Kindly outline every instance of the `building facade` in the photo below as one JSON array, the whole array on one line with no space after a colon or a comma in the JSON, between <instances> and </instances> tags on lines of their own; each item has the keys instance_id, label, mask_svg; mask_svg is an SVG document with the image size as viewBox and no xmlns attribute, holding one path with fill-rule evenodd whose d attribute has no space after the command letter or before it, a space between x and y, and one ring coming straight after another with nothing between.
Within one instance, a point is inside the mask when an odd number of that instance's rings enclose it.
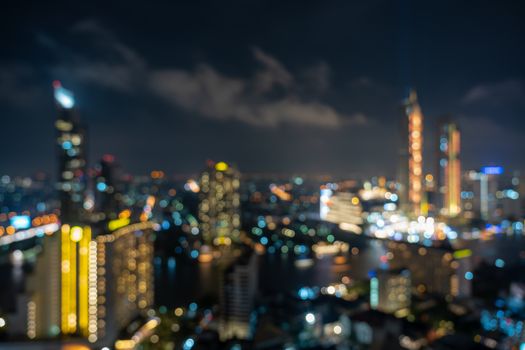
<instances>
[{"instance_id":1,"label":"building facade","mask_svg":"<svg viewBox=\"0 0 525 350\"><path fill-rule=\"evenodd\" d=\"M410 275L410 271L407 269L400 269L398 270L380 270L371 278L370 287L370 302L371 308L387 313L394 313L400 310L410 308L412 287Z\"/></svg>"},{"instance_id":2,"label":"building facade","mask_svg":"<svg viewBox=\"0 0 525 350\"><path fill-rule=\"evenodd\" d=\"M39 255L36 269L31 276L28 287L27 324L27 336L32 339L46 339L58 337L75 338L83 338L92 343L103 345L111 345L117 337L119 333L133 318L145 313L153 304L153 258L154 250L152 237L154 224L150 222L143 222L120 227L113 231L107 228L99 230L99 234L94 234L90 226L76 226L62 225L60 232L46 238L43 253Z\"/></svg>"},{"instance_id":3,"label":"building facade","mask_svg":"<svg viewBox=\"0 0 525 350\"><path fill-rule=\"evenodd\" d=\"M221 313L219 321L219 335L222 340L227 340L232 338L245 339L250 339L252 336L252 324L251 319L254 306L257 288L258 272L256 257L253 251L247 249L240 256L227 266L221 275L219 300Z\"/></svg>"},{"instance_id":4,"label":"building facade","mask_svg":"<svg viewBox=\"0 0 525 350\"><path fill-rule=\"evenodd\" d=\"M423 115L419 105L416 92L413 89L409 94L408 98L404 101L403 108L404 115L402 121L400 157L400 162L398 172L398 178L400 202L402 209L409 214L413 216L417 216L421 214L421 209L423 198Z\"/></svg>"},{"instance_id":5,"label":"building facade","mask_svg":"<svg viewBox=\"0 0 525 350\"><path fill-rule=\"evenodd\" d=\"M438 166L437 185L440 196L439 200L440 214L451 217L457 216L461 211L461 180L460 141L460 131L456 123L450 122L442 122L439 127L439 135L438 140L439 144L438 151Z\"/></svg>"},{"instance_id":6,"label":"building facade","mask_svg":"<svg viewBox=\"0 0 525 350\"><path fill-rule=\"evenodd\" d=\"M68 222L78 221L84 211L84 202L87 185L87 155L86 134L85 130L80 123L75 106L75 100L71 92L62 87L60 82L56 81L53 83L55 100L58 111L58 116L55 123L58 160L58 188L61 207L61 221Z\"/></svg>"},{"instance_id":7,"label":"building facade","mask_svg":"<svg viewBox=\"0 0 525 350\"><path fill-rule=\"evenodd\" d=\"M469 249L457 250L450 248L427 247L417 244L411 244L390 241L388 244L390 258L388 264L391 269L409 269L413 290L419 293L430 293L444 296L461 297L469 297L471 292L473 264L472 259L472 253Z\"/></svg>"},{"instance_id":8,"label":"building facade","mask_svg":"<svg viewBox=\"0 0 525 350\"><path fill-rule=\"evenodd\" d=\"M199 211L200 231L206 245L228 245L233 242L238 241L240 232L240 204L239 185L240 187L239 173L236 168L223 162L214 163L210 162L200 178L200 196Z\"/></svg>"}]
</instances>

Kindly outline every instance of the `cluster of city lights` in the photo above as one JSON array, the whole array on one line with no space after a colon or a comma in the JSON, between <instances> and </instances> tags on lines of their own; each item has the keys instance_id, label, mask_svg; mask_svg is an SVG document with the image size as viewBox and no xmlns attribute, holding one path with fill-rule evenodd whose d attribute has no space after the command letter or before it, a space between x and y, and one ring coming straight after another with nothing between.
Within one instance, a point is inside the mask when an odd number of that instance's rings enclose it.
<instances>
[{"instance_id":1,"label":"cluster of city lights","mask_svg":"<svg viewBox=\"0 0 525 350\"><path fill-rule=\"evenodd\" d=\"M444 239L454 240L458 238L458 233L443 222L436 222L434 218L430 217L419 216L416 220L411 220L399 212L391 212L387 211L382 213L375 212L369 214L367 220L369 224L367 234L376 238L385 239L393 239L399 241L404 240L410 243L418 243L427 240L446 240Z\"/></svg>"}]
</instances>

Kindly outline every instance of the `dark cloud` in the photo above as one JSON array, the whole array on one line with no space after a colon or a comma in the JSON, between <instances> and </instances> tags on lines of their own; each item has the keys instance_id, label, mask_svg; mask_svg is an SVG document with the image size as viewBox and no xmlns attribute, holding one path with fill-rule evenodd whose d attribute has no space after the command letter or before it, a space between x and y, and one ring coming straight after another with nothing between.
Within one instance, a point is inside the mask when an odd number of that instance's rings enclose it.
<instances>
[{"instance_id":1,"label":"dark cloud","mask_svg":"<svg viewBox=\"0 0 525 350\"><path fill-rule=\"evenodd\" d=\"M81 82L93 83L105 87L128 93L134 91L147 73L146 63L140 55L123 43L111 32L94 20L84 20L73 25L70 31L73 38L82 40L82 48L77 50L64 60L59 60L51 69L51 76L64 77Z\"/></svg>"},{"instance_id":2,"label":"dark cloud","mask_svg":"<svg viewBox=\"0 0 525 350\"><path fill-rule=\"evenodd\" d=\"M65 76L83 82L93 83L127 93L142 88L151 89L150 92L158 96L174 107L182 108L199 116L219 121L234 120L254 126L263 126L272 127L285 123L333 128L345 124L364 124L368 121L363 113L345 115L336 110L333 106L314 100L307 101L298 94L304 87L276 58L256 47L252 48L254 60L260 64L251 78L245 78L226 76L207 64L202 64L193 70L187 70L172 68L159 70L148 67L144 59L136 52L122 43L115 35L95 21L90 20L75 24L71 31L75 35L88 35L88 42L94 43L98 57L111 57L104 60L81 56L67 62L61 62L51 69L54 76ZM327 87L329 67L325 63L312 68L312 77L323 89Z\"/></svg>"},{"instance_id":3,"label":"dark cloud","mask_svg":"<svg viewBox=\"0 0 525 350\"><path fill-rule=\"evenodd\" d=\"M263 65L263 69L258 71L254 80L256 93L265 93L270 91L277 85L288 89L293 84L294 80L291 73L278 61L273 57L256 47L253 50L255 59Z\"/></svg>"},{"instance_id":4,"label":"dark cloud","mask_svg":"<svg viewBox=\"0 0 525 350\"><path fill-rule=\"evenodd\" d=\"M0 148L9 150L3 159L4 172L31 172L38 166L52 171L54 106L50 84L56 78L75 93L82 118L89 126L92 161L105 152L114 152L132 172L145 173L153 167L165 167L167 171L198 171L204 159L212 157L236 161L243 171L332 173L366 175L395 173L402 99L408 87L416 87L425 118L425 170L434 163L435 124L441 114L462 115L464 166L475 167L500 159L511 167L523 169L522 144L520 136L525 130L523 40L525 34L524 7L506 2L469 4L447 1L438 4L411 1L400 3L377 0L360 4L346 1L304 3L301 7L280 1L264 1L202 4L167 2L154 6L132 1L125 4L78 4L60 0L55 7L43 2L28 7L5 5L2 26L3 49L0 56L0 113L4 135L0 140ZM174 155L173 147L186 150ZM484 129L476 134L477 121Z\"/></svg>"},{"instance_id":5,"label":"dark cloud","mask_svg":"<svg viewBox=\"0 0 525 350\"><path fill-rule=\"evenodd\" d=\"M258 71L252 79L245 79L228 77L218 72L208 65L202 65L193 71L173 70L152 72L151 85L154 91L171 103L209 118L221 120L235 120L256 126L267 126L272 127L285 123L332 128L346 124L364 124L368 121L365 116L360 113L350 116L343 115L334 108L321 102L305 101L290 91L293 86L295 79L278 60L258 49L254 49L255 58L263 64L262 70ZM265 95L274 88L280 86L288 88L284 94L277 98L271 98Z\"/></svg>"}]
</instances>

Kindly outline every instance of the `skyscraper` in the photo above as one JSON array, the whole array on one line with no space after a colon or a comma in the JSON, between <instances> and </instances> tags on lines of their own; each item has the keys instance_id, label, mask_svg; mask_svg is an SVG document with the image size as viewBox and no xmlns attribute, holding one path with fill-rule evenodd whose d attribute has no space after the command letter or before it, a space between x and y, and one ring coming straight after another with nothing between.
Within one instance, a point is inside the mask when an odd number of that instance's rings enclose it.
<instances>
[{"instance_id":1,"label":"skyscraper","mask_svg":"<svg viewBox=\"0 0 525 350\"><path fill-rule=\"evenodd\" d=\"M481 171L470 171L466 173L464 178L465 188L462 192L464 213L466 217L470 219L475 218L491 221L498 219L497 206L498 206L497 193L500 186L500 179L503 173L503 168L499 166L488 166L482 168Z\"/></svg>"},{"instance_id":2,"label":"skyscraper","mask_svg":"<svg viewBox=\"0 0 525 350\"><path fill-rule=\"evenodd\" d=\"M461 174L460 151L460 132L456 123L447 121L440 123L438 143L439 141L438 156L438 170L437 183L440 196L440 213L447 216L453 217L458 215L461 211Z\"/></svg>"},{"instance_id":3,"label":"skyscraper","mask_svg":"<svg viewBox=\"0 0 525 350\"><path fill-rule=\"evenodd\" d=\"M111 345L117 338L121 330L137 315L144 314L153 302L153 242L152 237L154 224L150 221L131 224L113 229L110 221L105 229L106 221L101 221L95 227L99 234L93 234L90 226L71 226L64 223L59 233L46 237L43 253L39 255L35 270L31 275L28 287L27 318L27 334L29 338L44 339L60 336L79 337L100 345Z\"/></svg>"},{"instance_id":4,"label":"skyscraper","mask_svg":"<svg viewBox=\"0 0 525 350\"><path fill-rule=\"evenodd\" d=\"M26 322L27 320L26 333L29 339L42 338L50 338L55 337L60 334L61 319L60 308L61 300L60 296L61 288L61 267L60 250L61 238L59 234L46 236L42 247L42 251L38 256L34 271L28 276Z\"/></svg>"},{"instance_id":5,"label":"skyscraper","mask_svg":"<svg viewBox=\"0 0 525 350\"><path fill-rule=\"evenodd\" d=\"M400 158L400 162L398 172L398 181L400 185L399 193L401 206L407 213L415 216L420 215L423 192L423 156L422 152L423 148L423 115L417 99L417 95L415 91L411 90L408 97L404 102L403 106L404 116L402 122Z\"/></svg>"},{"instance_id":6,"label":"skyscraper","mask_svg":"<svg viewBox=\"0 0 525 350\"><path fill-rule=\"evenodd\" d=\"M84 197L86 186L85 134L79 123L75 112L73 95L62 87L58 81L54 85L59 115L55 125L58 132L57 141L59 148L59 192L61 203L61 227L59 232L44 238L43 252L37 257L37 264L28 284L27 321L27 336L32 339L58 337L82 338L101 345L112 345L122 329L135 317L144 313L153 304L153 273L152 269L153 247L152 231L155 225L147 218L138 223L131 223L131 209L124 210L118 214L118 219L109 221L97 215L89 217L84 210ZM108 211L117 211L117 206L112 204L115 181L112 169L113 158L105 155L97 179L98 190L108 195L101 198L102 206Z\"/></svg>"},{"instance_id":7,"label":"skyscraper","mask_svg":"<svg viewBox=\"0 0 525 350\"><path fill-rule=\"evenodd\" d=\"M209 162L206 170L201 174L200 181L200 194L199 215L201 231L204 242L209 245L213 244L218 245L224 244L228 245L239 238L240 219L239 208L240 204L239 189L239 172L233 167L224 162L213 163Z\"/></svg>"},{"instance_id":8,"label":"skyscraper","mask_svg":"<svg viewBox=\"0 0 525 350\"><path fill-rule=\"evenodd\" d=\"M391 242L388 244L389 250L393 257L388 263L390 268L394 270L399 269L408 269L410 272L410 278L413 288L419 292L433 293L445 296L450 295L455 297L468 296L470 292L471 279L470 274L464 275L468 272L472 271L472 252L468 249L462 249L458 250L450 247L427 247L417 244L411 244L396 242Z\"/></svg>"},{"instance_id":9,"label":"skyscraper","mask_svg":"<svg viewBox=\"0 0 525 350\"><path fill-rule=\"evenodd\" d=\"M371 278L370 287L370 306L374 309L376 309L386 313L392 313L410 307L411 299L411 284L410 271L407 269L400 269L396 270L378 270L375 276Z\"/></svg>"},{"instance_id":10,"label":"skyscraper","mask_svg":"<svg viewBox=\"0 0 525 350\"><path fill-rule=\"evenodd\" d=\"M123 328L128 325L131 320L138 315L144 315L153 303L153 242L152 237L154 224L150 221L124 226L105 234L97 236L91 243L95 248L96 275L95 282L96 288L92 296L97 302L96 312L90 320L91 332L87 340L102 340L99 344L111 344Z\"/></svg>"},{"instance_id":11,"label":"skyscraper","mask_svg":"<svg viewBox=\"0 0 525 350\"><path fill-rule=\"evenodd\" d=\"M87 177L86 170L86 146L85 131L80 124L78 116L75 107L75 101L72 93L64 88L58 80L53 82L55 100L58 111L58 115L55 125L57 131L58 167L59 165L58 182L58 188L61 207L61 218L62 222L69 222L78 221L83 211L83 205L86 188Z\"/></svg>"},{"instance_id":12,"label":"skyscraper","mask_svg":"<svg viewBox=\"0 0 525 350\"><path fill-rule=\"evenodd\" d=\"M105 217L109 219L116 219L119 212L123 209L122 200L121 185L119 169L115 161L115 157L109 154L105 154L100 161L96 168L96 172L95 181L97 210L105 214Z\"/></svg>"},{"instance_id":13,"label":"skyscraper","mask_svg":"<svg viewBox=\"0 0 525 350\"><path fill-rule=\"evenodd\" d=\"M221 275L220 286L220 293L219 298L221 314L219 321L219 335L222 340L227 340L232 338L245 339L250 339L252 335L251 315L254 307L258 276L258 271L256 257L252 249L246 248L239 257L226 267L224 271Z\"/></svg>"}]
</instances>

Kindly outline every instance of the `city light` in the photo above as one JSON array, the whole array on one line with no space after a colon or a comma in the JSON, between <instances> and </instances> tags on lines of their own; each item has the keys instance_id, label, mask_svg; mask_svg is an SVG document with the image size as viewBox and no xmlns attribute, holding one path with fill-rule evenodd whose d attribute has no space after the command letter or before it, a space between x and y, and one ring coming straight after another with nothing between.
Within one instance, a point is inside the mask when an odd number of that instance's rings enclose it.
<instances>
[{"instance_id":1,"label":"city light","mask_svg":"<svg viewBox=\"0 0 525 350\"><path fill-rule=\"evenodd\" d=\"M312 313L308 313L305 315L305 319L308 324L313 325L315 323L316 319L315 315Z\"/></svg>"},{"instance_id":2,"label":"city light","mask_svg":"<svg viewBox=\"0 0 525 350\"><path fill-rule=\"evenodd\" d=\"M14 231L10 233L6 232L10 235L3 235L5 236L0 235L0 246L5 246L13 243L22 241L30 239L34 237L43 237L47 234L52 234L58 230L60 226L56 223L50 223L52 224L43 225L25 230L20 231L16 232Z\"/></svg>"},{"instance_id":3,"label":"city light","mask_svg":"<svg viewBox=\"0 0 525 350\"><path fill-rule=\"evenodd\" d=\"M525 198L522 48L525 6L500 3L402 4L400 12L376 3L329 5L320 3L304 11L278 3L253 8L205 6L172 2L148 7L121 4L118 17L113 8L87 3L71 11L60 5L52 10L6 3L4 57L0 57L0 110L4 150L0 181L0 349L56 347L66 349L289 349L462 349L479 348L525 350ZM59 80L44 82L53 74L76 90L70 92ZM397 58L396 65L376 63Z\"/></svg>"},{"instance_id":4,"label":"city light","mask_svg":"<svg viewBox=\"0 0 525 350\"><path fill-rule=\"evenodd\" d=\"M75 242L79 242L82 239L83 235L83 230L81 227L75 226L73 227L71 227L70 233L70 237L71 241Z\"/></svg>"},{"instance_id":5,"label":"city light","mask_svg":"<svg viewBox=\"0 0 525 350\"><path fill-rule=\"evenodd\" d=\"M192 338L188 338L188 339L184 341L183 348L183 350L188 350L192 349L195 343L195 342Z\"/></svg>"},{"instance_id":6,"label":"city light","mask_svg":"<svg viewBox=\"0 0 525 350\"><path fill-rule=\"evenodd\" d=\"M501 175L503 172L503 167L499 166L484 166L486 167L482 167L481 172L486 175Z\"/></svg>"},{"instance_id":7,"label":"city light","mask_svg":"<svg viewBox=\"0 0 525 350\"><path fill-rule=\"evenodd\" d=\"M228 170L229 167L227 163L223 162L219 162L215 165L215 169L218 171L222 171L221 172Z\"/></svg>"},{"instance_id":8,"label":"city light","mask_svg":"<svg viewBox=\"0 0 525 350\"><path fill-rule=\"evenodd\" d=\"M411 91L409 96L405 102L405 110L408 126L408 143L407 147L408 157L407 164L403 165L408 167L408 182L404 184L407 188L408 201L412 215L420 215L421 211L421 205L423 194L423 170L422 166L423 162L423 116L417 100L417 96L415 91Z\"/></svg>"},{"instance_id":9,"label":"city light","mask_svg":"<svg viewBox=\"0 0 525 350\"><path fill-rule=\"evenodd\" d=\"M68 109L74 108L75 102L73 95L71 91L67 90L61 86L60 82L54 82L54 94L55 100L59 103L61 107Z\"/></svg>"},{"instance_id":10,"label":"city light","mask_svg":"<svg viewBox=\"0 0 525 350\"><path fill-rule=\"evenodd\" d=\"M448 122L440 126L440 156L438 176L438 189L443 197L442 202L442 213L452 217L457 216L461 210L461 173L460 150L460 132L456 124Z\"/></svg>"},{"instance_id":11,"label":"city light","mask_svg":"<svg viewBox=\"0 0 525 350\"><path fill-rule=\"evenodd\" d=\"M25 229L29 228L31 225L31 221L30 217L26 215L21 215L23 216L14 216L10 218L10 223L16 230Z\"/></svg>"},{"instance_id":12,"label":"city light","mask_svg":"<svg viewBox=\"0 0 525 350\"><path fill-rule=\"evenodd\" d=\"M130 221L129 217L125 217L123 218L116 219L109 222L108 223L108 228L110 231L114 231L118 229L126 226L130 224L131 221Z\"/></svg>"}]
</instances>

